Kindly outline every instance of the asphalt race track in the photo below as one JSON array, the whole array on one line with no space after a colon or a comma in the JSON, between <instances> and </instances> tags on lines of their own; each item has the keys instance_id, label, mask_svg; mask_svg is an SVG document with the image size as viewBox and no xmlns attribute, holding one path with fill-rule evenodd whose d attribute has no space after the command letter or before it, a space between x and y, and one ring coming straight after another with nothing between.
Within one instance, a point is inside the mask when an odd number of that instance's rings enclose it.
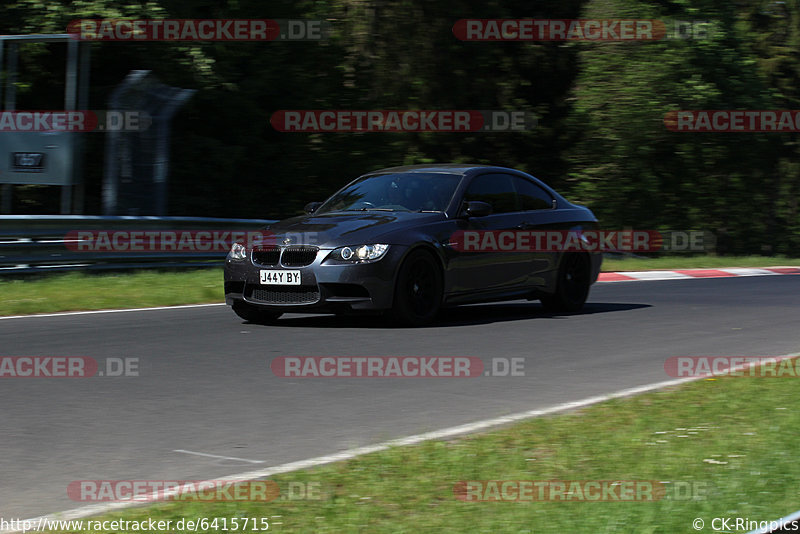
<instances>
[{"instance_id":1,"label":"asphalt race track","mask_svg":"<svg viewBox=\"0 0 800 534\"><path fill-rule=\"evenodd\" d=\"M71 481L88 479L185 480L207 479L323 455L345 449L667 380L663 362L670 356L735 355L778 355L800 351L798 312L800 276L761 276L752 277L596 284L584 314L572 316L547 315L537 303L518 302L465 307L451 311L434 327L412 330L387 328L374 318L340 318L329 316L286 316L279 327L245 324L224 306L26 318L0 319L0 356L87 356L95 358L139 358L139 377L97 377L80 379L0 378L0 518L26 518L87 505L68 499L66 488ZM478 356L488 365L492 358L524 357L526 376L409 379L373 378L289 379L273 376L269 364L276 356ZM175 452L184 450L238 459L222 459Z\"/></svg>"}]
</instances>

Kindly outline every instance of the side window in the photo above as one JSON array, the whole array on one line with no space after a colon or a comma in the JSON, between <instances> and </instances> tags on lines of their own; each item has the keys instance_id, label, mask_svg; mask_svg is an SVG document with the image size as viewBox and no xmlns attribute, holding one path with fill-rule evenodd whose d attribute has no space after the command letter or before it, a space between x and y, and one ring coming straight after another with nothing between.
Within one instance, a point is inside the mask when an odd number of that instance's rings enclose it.
<instances>
[{"instance_id":1,"label":"side window","mask_svg":"<svg viewBox=\"0 0 800 534\"><path fill-rule=\"evenodd\" d=\"M464 196L464 201L479 201L486 202L492 205L494 214L519 211L517 195L512 182L512 176L501 174L486 174L475 177L470 184Z\"/></svg>"},{"instance_id":2,"label":"side window","mask_svg":"<svg viewBox=\"0 0 800 534\"><path fill-rule=\"evenodd\" d=\"M552 209L552 198L550 194L536 184L526 179L519 177L514 177L514 184L521 203L521 209L524 211L548 209Z\"/></svg>"}]
</instances>

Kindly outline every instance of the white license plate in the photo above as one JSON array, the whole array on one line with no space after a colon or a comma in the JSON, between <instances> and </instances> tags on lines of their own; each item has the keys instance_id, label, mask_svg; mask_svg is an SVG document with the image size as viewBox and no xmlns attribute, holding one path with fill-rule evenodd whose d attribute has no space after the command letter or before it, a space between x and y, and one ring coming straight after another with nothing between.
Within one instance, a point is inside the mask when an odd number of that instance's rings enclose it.
<instances>
[{"instance_id":1,"label":"white license plate","mask_svg":"<svg viewBox=\"0 0 800 534\"><path fill-rule=\"evenodd\" d=\"M265 285L301 285L301 275L299 270L260 270L260 284Z\"/></svg>"}]
</instances>

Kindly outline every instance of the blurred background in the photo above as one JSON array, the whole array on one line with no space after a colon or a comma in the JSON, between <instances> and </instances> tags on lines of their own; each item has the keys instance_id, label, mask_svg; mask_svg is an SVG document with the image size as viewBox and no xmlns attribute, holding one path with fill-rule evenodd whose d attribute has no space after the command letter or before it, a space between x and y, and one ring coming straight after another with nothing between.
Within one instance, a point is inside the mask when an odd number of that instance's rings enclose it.
<instances>
[{"instance_id":1,"label":"blurred background","mask_svg":"<svg viewBox=\"0 0 800 534\"><path fill-rule=\"evenodd\" d=\"M88 18L232 18L319 19L331 23L331 38L318 42L92 42L88 109L106 109L112 92L132 70L145 69L164 84L197 91L175 113L171 128L167 215L277 219L299 213L308 201L322 200L355 176L383 167L428 162L486 163L518 168L540 178L573 201L590 206L606 228L697 229L714 232L719 254L797 254L800 243L800 164L797 133L692 133L668 131L663 122L666 112L687 109L797 109L800 72L800 6L797 1L728 0L723 1L557 0L528 1L342 0L320 1L256 0L3 0L0 4L0 34L64 33L70 20ZM513 133L281 133L268 123L272 112L288 109L524 110L539 117L536 129ZM524 18L561 19L630 18L710 22L713 29L701 38L632 42L464 42L453 36L452 25L462 18ZM25 43L19 45L16 109L60 109L65 89L65 44ZM105 145L104 134L85 134L83 148L84 214L101 214ZM59 214L59 194L56 186L14 185L12 213L18 214Z\"/></svg>"}]
</instances>

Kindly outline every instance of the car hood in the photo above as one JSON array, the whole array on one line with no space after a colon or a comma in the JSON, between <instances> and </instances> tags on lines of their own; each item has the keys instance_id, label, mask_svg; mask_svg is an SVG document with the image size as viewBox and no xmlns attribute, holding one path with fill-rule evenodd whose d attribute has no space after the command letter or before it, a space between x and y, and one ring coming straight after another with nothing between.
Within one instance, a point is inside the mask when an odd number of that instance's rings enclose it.
<instances>
[{"instance_id":1,"label":"car hood","mask_svg":"<svg viewBox=\"0 0 800 534\"><path fill-rule=\"evenodd\" d=\"M373 243L404 244L398 241L404 230L423 224L444 220L446 216L442 213L361 211L357 212L334 212L317 215L304 215L276 222L267 227L267 231L273 233L277 244L301 244L316 245L322 248L333 248L341 246Z\"/></svg>"}]
</instances>

